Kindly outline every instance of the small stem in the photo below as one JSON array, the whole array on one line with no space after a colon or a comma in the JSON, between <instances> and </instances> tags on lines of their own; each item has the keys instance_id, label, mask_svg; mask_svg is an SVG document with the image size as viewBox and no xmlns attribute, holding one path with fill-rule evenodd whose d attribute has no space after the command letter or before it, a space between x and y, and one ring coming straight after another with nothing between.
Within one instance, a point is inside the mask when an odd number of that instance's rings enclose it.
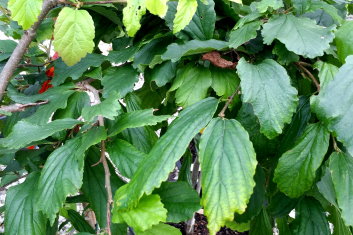
<instances>
[{"instance_id":1,"label":"small stem","mask_svg":"<svg viewBox=\"0 0 353 235\"><path fill-rule=\"evenodd\" d=\"M27 108L35 106L43 105L48 103L48 101L43 101L41 102L34 103L22 104L13 104L6 106L0 106L0 111L9 112L19 112L23 111ZM1 113L0 115L1 117Z\"/></svg>"},{"instance_id":2,"label":"small stem","mask_svg":"<svg viewBox=\"0 0 353 235\"><path fill-rule=\"evenodd\" d=\"M342 151L338 146L334 136L332 135L333 146L334 150L338 152L342 152Z\"/></svg>"},{"instance_id":3,"label":"small stem","mask_svg":"<svg viewBox=\"0 0 353 235\"><path fill-rule=\"evenodd\" d=\"M295 64L303 71L309 76L315 85L317 89L318 93L320 90L320 85L318 81L312 73L300 63L296 62Z\"/></svg>"},{"instance_id":4,"label":"small stem","mask_svg":"<svg viewBox=\"0 0 353 235\"><path fill-rule=\"evenodd\" d=\"M110 176L111 176L109 167L105 154L106 151L105 140L101 140L101 154L100 161L103 165L104 170L105 174L105 186L107 193L107 202L106 207L107 205L106 216L107 221L106 230L108 235L111 235L111 206L113 202L112 192L111 187ZM101 103L99 92L98 90L86 82L82 82L78 85L92 93L94 98L95 104L97 104ZM98 121L99 125L100 126L104 127L104 121L103 116L99 115L98 117Z\"/></svg>"},{"instance_id":5,"label":"small stem","mask_svg":"<svg viewBox=\"0 0 353 235\"><path fill-rule=\"evenodd\" d=\"M7 183L1 187L0 186L0 191L2 191L6 190L6 187L18 181L19 180L28 176L28 174L24 174L26 175L23 175L19 177L14 180L12 180L12 181Z\"/></svg>"},{"instance_id":6,"label":"small stem","mask_svg":"<svg viewBox=\"0 0 353 235\"><path fill-rule=\"evenodd\" d=\"M230 104L233 100L235 96L239 91L240 87L240 84L235 91L228 99L225 105L222 109L218 115L219 117L224 118L225 116L225 112Z\"/></svg>"}]
</instances>

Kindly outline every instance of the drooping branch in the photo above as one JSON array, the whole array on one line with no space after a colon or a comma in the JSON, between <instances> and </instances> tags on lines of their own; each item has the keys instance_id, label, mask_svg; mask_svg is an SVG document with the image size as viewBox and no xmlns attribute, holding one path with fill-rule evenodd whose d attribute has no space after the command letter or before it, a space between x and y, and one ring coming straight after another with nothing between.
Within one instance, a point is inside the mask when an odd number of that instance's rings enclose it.
<instances>
[{"instance_id":1,"label":"drooping branch","mask_svg":"<svg viewBox=\"0 0 353 235\"><path fill-rule=\"evenodd\" d=\"M107 194L107 201L106 220L107 218L106 230L108 235L111 235L111 206L113 202L112 192L111 188L110 175L111 177L110 171L107 160L105 155L106 149L105 140L101 140L101 154L100 161L103 165L104 170L105 174L105 186ZM101 103L100 97L99 95L99 91L92 86L87 82L82 82L76 85L80 86L83 90L84 89L92 93L94 98L94 103L97 104ZM99 126L105 127L104 126L104 120L102 116L98 116L98 120Z\"/></svg>"},{"instance_id":2,"label":"drooping branch","mask_svg":"<svg viewBox=\"0 0 353 235\"><path fill-rule=\"evenodd\" d=\"M19 112L23 111L27 108L41 105L46 104L49 102L47 101L43 101L41 102L32 103L22 104L13 104L6 106L0 106L0 113L1 111L6 112L11 112L9 113L15 112ZM1 117L1 113L0 115Z\"/></svg>"},{"instance_id":3,"label":"drooping branch","mask_svg":"<svg viewBox=\"0 0 353 235\"><path fill-rule=\"evenodd\" d=\"M42 10L37 20L29 30L25 31L21 39L0 74L0 102L2 99L8 84L13 74L21 60L27 49L29 45L34 38L37 30L39 26L51 9L55 7L59 0L45 0L43 4Z\"/></svg>"}]
</instances>

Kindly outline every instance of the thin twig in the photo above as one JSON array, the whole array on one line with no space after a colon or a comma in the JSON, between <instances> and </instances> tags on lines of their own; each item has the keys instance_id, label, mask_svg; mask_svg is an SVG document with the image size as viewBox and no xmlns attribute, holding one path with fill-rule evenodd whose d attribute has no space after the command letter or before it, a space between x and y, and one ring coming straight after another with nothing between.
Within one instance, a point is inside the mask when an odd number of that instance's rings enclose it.
<instances>
[{"instance_id":1,"label":"thin twig","mask_svg":"<svg viewBox=\"0 0 353 235\"><path fill-rule=\"evenodd\" d=\"M236 94L238 94L240 88L240 84L235 91L228 99L225 105L222 109L218 115L219 117L224 118L225 116L225 112L230 104L233 100Z\"/></svg>"},{"instance_id":2,"label":"thin twig","mask_svg":"<svg viewBox=\"0 0 353 235\"><path fill-rule=\"evenodd\" d=\"M111 228L110 230L111 222L111 206L113 202L112 192L111 188L110 175L111 177L110 171L105 154L106 151L105 140L101 140L101 154L100 161L103 165L104 170L105 174L105 186L107 193L107 204L106 217L107 221L106 230L108 235L111 235ZM86 82L87 83L83 82L79 84L85 89L91 92L92 93L94 98L95 104L97 104L101 103L100 97L99 95L99 91L92 86ZM104 127L104 121L103 116L99 115L98 117L98 121L99 125L100 126Z\"/></svg>"},{"instance_id":3,"label":"thin twig","mask_svg":"<svg viewBox=\"0 0 353 235\"><path fill-rule=\"evenodd\" d=\"M27 177L29 175L27 174L20 176L19 177L15 179L10 182L7 183L1 187L0 186L0 191L2 191L6 190L6 187L18 181L23 178Z\"/></svg>"},{"instance_id":4,"label":"thin twig","mask_svg":"<svg viewBox=\"0 0 353 235\"><path fill-rule=\"evenodd\" d=\"M313 66L309 63L301 61L299 61L295 63L300 64L307 67L311 67Z\"/></svg>"},{"instance_id":5,"label":"thin twig","mask_svg":"<svg viewBox=\"0 0 353 235\"><path fill-rule=\"evenodd\" d=\"M9 105L7 106L0 106L0 111L13 113L14 112L19 112L23 111L27 108L41 105L46 104L50 101L44 101L35 103L19 104L18 103ZM1 113L0 115L1 117Z\"/></svg>"},{"instance_id":6,"label":"thin twig","mask_svg":"<svg viewBox=\"0 0 353 235\"><path fill-rule=\"evenodd\" d=\"M37 20L29 30L25 31L20 41L13 52L0 74L0 102L2 99L8 84L12 76L28 47L31 42L34 38L37 30L39 26L51 9L55 7L58 2L55 0L46 0L43 4L42 10Z\"/></svg>"},{"instance_id":7,"label":"thin twig","mask_svg":"<svg viewBox=\"0 0 353 235\"><path fill-rule=\"evenodd\" d=\"M333 146L334 150L338 152L342 152L342 151L338 146L334 136L332 135Z\"/></svg>"},{"instance_id":8,"label":"thin twig","mask_svg":"<svg viewBox=\"0 0 353 235\"><path fill-rule=\"evenodd\" d=\"M18 68L23 67L42 67L47 65L53 62L54 61L49 60L51 61L46 62L46 63L35 65L37 64L29 64L31 63L25 64L20 64L17 66Z\"/></svg>"},{"instance_id":9,"label":"thin twig","mask_svg":"<svg viewBox=\"0 0 353 235\"><path fill-rule=\"evenodd\" d=\"M315 85L317 89L318 93L320 90L320 85L318 81L312 73L300 63L296 62L295 64L303 71L308 75Z\"/></svg>"}]
</instances>

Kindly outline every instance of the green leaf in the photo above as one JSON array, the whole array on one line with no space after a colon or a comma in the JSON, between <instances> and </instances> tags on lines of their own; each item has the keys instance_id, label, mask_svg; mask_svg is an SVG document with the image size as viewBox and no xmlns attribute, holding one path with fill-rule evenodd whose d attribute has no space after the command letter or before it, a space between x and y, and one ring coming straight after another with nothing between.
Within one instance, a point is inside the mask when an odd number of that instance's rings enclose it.
<instances>
[{"instance_id":1,"label":"green leaf","mask_svg":"<svg viewBox=\"0 0 353 235\"><path fill-rule=\"evenodd\" d=\"M162 87L169 82L175 77L177 64L170 61L167 61L163 63L155 66L152 70L145 70L145 79L151 82L154 81L158 87Z\"/></svg>"},{"instance_id":2,"label":"green leaf","mask_svg":"<svg viewBox=\"0 0 353 235\"><path fill-rule=\"evenodd\" d=\"M257 164L255 151L249 139L249 135L237 120L228 120L217 118L211 121L202 135L200 145L200 161L202 172L201 184L203 190L201 203L204 207L205 214L208 219L208 228L211 234L215 234L224 225L226 221L232 221L234 216L234 212L243 213L246 208L255 185L253 178Z\"/></svg>"},{"instance_id":3,"label":"green leaf","mask_svg":"<svg viewBox=\"0 0 353 235\"><path fill-rule=\"evenodd\" d=\"M140 21L142 17L146 12L146 5L145 0L129 0L127 1L127 5L123 10L123 22L127 32L128 36L133 37L140 28L141 26Z\"/></svg>"},{"instance_id":4,"label":"green leaf","mask_svg":"<svg viewBox=\"0 0 353 235\"><path fill-rule=\"evenodd\" d=\"M340 213L338 209L334 208L330 211L329 219L330 221L333 225L333 231L332 235L352 235L352 233L350 230L350 228L345 225Z\"/></svg>"},{"instance_id":5,"label":"green leaf","mask_svg":"<svg viewBox=\"0 0 353 235\"><path fill-rule=\"evenodd\" d=\"M46 219L42 212L37 210L36 201L34 197L34 193L36 188L39 177L39 173L31 173L23 183L12 187L7 191L6 195L5 208L6 206L5 226L6 234L11 235L21 235L19 234L34 235L45 234L46 230Z\"/></svg>"},{"instance_id":6,"label":"green leaf","mask_svg":"<svg viewBox=\"0 0 353 235\"><path fill-rule=\"evenodd\" d=\"M30 123L26 121L22 120L16 123L11 133L5 138L0 139L0 146L11 149L19 149L27 146L31 143L40 140L44 139L62 130L74 128L73 127L81 122L73 119L59 119L61 120L56 120L49 123L44 124L40 125Z\"/></svg>"},{"instance_id":7,"label":"green leaf","mask_svg":"<svg viewBox=\"0 0 353 235\"><path fill-rule=\"evenodd\" d=\"M271 202L268 208L269 212L270 215L275 218L279 218L285 216L286 216L295 208L298 203L298 201L300 200L287 197L287 196L279 191L271 197Z\"/></svg>"},{"instance_id":8,"label":"green leaf","mask_svg":"<svg viewBox=\"0 0 353 235\"><path fill-rule=\"evenodd\" d=\"M103 62L106 59L105 56L98 54L88 54L88 55L76 64L72 66L70 66L66 65L62 59L63 58L60 58L55 61L54 62L54 66L55 70L54 77L50 83L54 85L52 86L57 86L65 82L66 79L70 77L74 80L77 80L82 77L83 73L89 69L90 68L95 67L99 67Z\"/></svg>"},{"instance_id":9,"label":"green leaf","mask_svg":"<svg viewBox=\"0 0 353 235\"><path fill-rule=\"evenodd\" d=\"M320 181L316 183L319 192L323 195L325 199L337 208L338 208L338 205L337 205L335 192L330 170L326 167L322 167L323 175Z\"/></svg>"},{"instance_id":10,"label":"green leaf","mask_svg":"<svg viewBox=\"0 0 353 235\"><path fill-rule=\"evenodd\" d=\"M70 96L67 102L67 107L64 109L60 109L55 113L54 118L57 119L72 118L76 119L80 117L83 107L91 105L90 104L90 99L87 93L85 92L75 92L74 94Z\"/></svg>"},{"instance_id":11,"label":"green leaf","mask_svg":"<svg viewBox=\"0 0 353 235\"><path fill-rule=\"evenodd\" d=\"M326 62L318 61L314 64L314 68L318 70L319 72L318 76L320 80L320 86L322 90L331 80L333 80L338 71L338 67L332 64Z\"/></svg>"},{"instance_id":12,"label":"green leaf","mask_svg":"<svg viewBox=\"0 0 353 235\"><path fill-rule=\"evenodd\" d=\"M198 3L197 5L197 0L179 0L178 2L176 15L173 21L173 34L177 33L183 29L189 24L193 17L197 9Z\"/></svg>"},{"instance_id":13,"label":"green leaf","mask_svg":"<svg viewBox=\"0 0 353 235\"><path fill-rule=\"evenodd\" d=\"M89 53L93 52L94 44L93 40L95 36L95 29L93 20L89 13L85 10L72 9L68 7L64 7L60 12L58 16L55 24L54 33L54 38L53 44L55 49L59 54L64 62L69 66L71 66L77 63Z\"/></svg>"},{"instance_id":14,"label":"green leaf","mask_svg":"<svg viewBox=\"0 0 353 235\"><path fill-rule=\"evenodd\" d=\"M119 97L121 98L125 96L125 95L133 90L134 85L138 80L138 75L137 70L133 69L131 65L115 67L110 67L110 68L104 71L104 75L102 81L101 80L103 87L104 85L103 93L103 97L106 98L117 93L118 93Z\"/></svg>"},{"instance_id":15,"label":"green leaf","mask_svg":"<svg viewBox=\"0 0 353 235\"><path fill-rule=\"evenodd\" d=\"M270 7L273 10L278 10L280 8L284 7L283 1L281 0L262 0L258 2L254 2L252 5L257 9L259 13L265 13Z\"/></svg>"},{"instance_id":16,"label":"green leaf","mask_svg":"<svg viewBox=\"0 0 353 235\"><path fill-rule=\"evenodd\" d=\"M129 47L120 49L117 51L110 51L107 57L107 58L110 62L117 63L124 63L130 60L134 57L135 54L138 49L138 47L133 46Z\"/></svg>"},{"instance_id":17,"label":"green leaf","mask_svg":"<svg viewBox=\"0 0 353 235\"><path fill-rule=\"evenodd\" d=\"M126 113L120 115L117 119L113 127L113 131L109 134L109 136L113 136L128 128L133 128L145 126L150 126L155 125L160 122L167 120L170 116L168 115L154 116L153 114L154 110L152 109L147 109L145 110L139 110Z\"/></svg>"},{"instance_id":18,"label":"green leaf","mask_svg":"<svg viewBox=\"0 0 353 235\"><path fill-rule=\"evenodd\" d=\"M177 71L177 74L172 86L169 91L177 90L175 96L177 104L183 107L189 106L203 99L207 96L207 92L209 88L212 84L212 79L210 70L202 66L196 66L192 64L188 64L188 65Z\"/></svg>"},{"instance_id":19,"label":"green leaf","mask_svg":"<svg viewBox=\"0 0 353 235\"><path fill-rule=\"evenodd\" d=\"M316 113L320 120L324 121L327 125L329 131L334 132L338 140L342 142L350 154L353 154L353 132L347 127L351 125L351 119L353 112L353 108L352 104L353 100L353 93L351 92L353 88L353 84L350 79L353 75L353 56L347 57L347 63L340 68L334 79L325 86L316 97L312 97L311 104L312 110Z\"/></svg>"},{"instance_id":20,"label":"green leaf","mask_svg":"<svg viewBox=\"0 0 353 235\"><path fill-rule=\"evenodd\" d=\"M343 153L335 153L331 153L329 166L336 195L338 204L342 212L341 215L347 226L353 226L353 219L352 215L353 211L353 196L352 198L353 192L353 158Z\"/></svg>"},{"instance_id":21,"label":"green leaf","mask_svg":"<svg viewBox=\"0 0 353 235\"><path fill-rule=\"evenodd\" d=\"M94 230L88 223L85 219L85 218L80 215L77 211L71 209L67 211L68 217L68 219L75 229L79 232L87 232L91 234L94 234L95 232Z\"/></svg>"},{"instance_id":22,"label":"green leaf","mask_svg":"<svg viewBox=\"0 0 353 235\"><path fill-rule=\"evenodd\" d=\"M38 206L41 211L49 218L52 224L54 221L57 213L68 195L77 193L81 186L82 182L85 152L89 147L98 143L106 138L106 134L103 128L95 128L80 136L68 141L61 147L57 149L49 155L48 159L44 165L38 185L37 200L41 202Z\"/></svg>"},{"instance_id":23,"label":"green leaf","mask_svg":"<svg viewBox=\"0 0 353 235\"><path fill-rule=\"evenodd\" d=\"M107 151L112 162L122 175L128 178L132 177L136 171L139 164L146 156L146 154L140 151L134 146L128 142L124 140L120 139L116 139L108 144L107 149Z\"/></svg>"},{"instance_id":24,"label":"green leaf","mask_svg":"<svg viewBox=\"0 0 353 235\"><path fill-rule=\"evenodd\" d=\"M279 63L283 65L288 65L292 63L292 62L296 62L299 61L299 56L296 54L290 51L289 52L283 43L278 42L277 41L273 49L272 53L278 56L277 61Z\"/></svg>"},{"instance_id":25,"label":"green leaf","mask_svg":"<svg viewBox=\"0 0 353 235\"><path fill-rule=\"evenodd\" d=\"M315 234L330 235L329 224L325 215L325 212L319 202L312 198L305 198L300 201L296 210L295 220L293 222L292 226L292 230L294 235L310 235Z\"/></svg>"},{"instance_id":26,"label":"green leaf","mask_svg":"<svg viewBox=\"0 0 353 235\"><path fill-rule=\"evenodd\" d=\"M154 193L159 194L161 198L161 200L168 212L167 217L167 222L177 223L188 220L188 219L192 218L193 214L201 208L200 203L200 199L198 193L186 182L179 181L181 182L166 182L162 183L161 187L155 190Z\"/></svg>"},{"instance_id":27,"label":"green leaf","mask_svg":"<svg viewBox=\"0 0 353 235\"><path fill-rule=\"evenodd\" d=\"M261 22L263 21L255 21L243 25L243 26L235 30L230 33L230 37L229 41L230 43L229 47L232 48L237 48L243 44L251 40L252 39L256 38L257 34L257 32L260 28L263 23Z\"/></svg>"},{"instance_id":28,"label":"green leaf","mask_svg":"<svg viewBox=\"0 0 353 235\"><path fill-rule=\"evenodd\" d=\"M42 9L43 0L9 0L8 4L8 8L11 12L11 16L13 20L18 22L23 28L25 30L29 29L37 20L38 17Z\"/></svg>"},{"instance_id":29,"label":"green leaf","mask_svg":"<svg viewBox=\"0 0 353 235\"><path fill-rule=\"evenodd\" d=\"M309 190L314 182L316 175L316 171L320 166L328 149L329 143L329 138L330 134L322 124L318 123L308 125L305 131L296 144L291 150L289 150L282 155L275 170L274 179L278 186L278 188L288 196L293 197L299 197L305 192Z\"/></svg>"},{"instance_id":30,"label":"green leaf","mask_svg":"<svg viewBox=\"0 0 353 235\"><path fill-rule=\"evenodd\" d=\"M140 164L135 174L129 183L117 191L114 198L115 207L123 209L131 208L137 204L139 199L145 194L147 195L151 194L154 188L159 187L162 182L168 178L168 174L174 169L176 161L183 155L191 140L210 121L218 105L218 101L213 98L207 98L181 111L177 119L175 119L169 127L167 131L157 142L149 153Z\"/></svg>"},{"instance_id":31,"label":"green leaf","mask_svg":"<svg viewBox=\"0 0 353 235\"><path fill-rule=\"evenodd\" d=\"M167 4L168 0L145 0L146 7L152 14L157 15L162 18L166 15L168 8Z\"/></svg>"},{"instance_id":32,"label":"green leaf","mask_svg":"<svg viewBox=\"0 0 353 235\"><path fill-rule=\"evenodd\" d=\"M245 232L250 230L250 221L249 221L245 223L238 223L234 221L230 222L226 222L226 227L238 232Z\"/></svg>"},{"instance_id":33,"label":"green leaf","mask_svg":"<svg viewBox=\"0 0 353 235\"><path fill-rule=\"evenodd\" d=\"M82 116L86 122L92 121L93 119L99 115L112 120L117 116L119 115L119 111L121 107L117 98L113 95L111 95L111 96L100 103L93 106L87 106L83 108L82 112Z\"/></svg>"},{"instance_id":34,"label":"green leaf","mask_svg":"<svg viewBox=\"0 0 353 235\"><path fill-rule=\"evenodd\" d=\"M159 195L151 194L153 195L146 196L142 198L137 205L137 206L127 211L119 211L116 205L113 209L113 215L112 220L114 223L118 223L125 222L136 230L139 231L144 231L159 223L159 221L165 222L167 215L167 210L164 208Z\"/></svg>"},{"instance_id":35,"label":"green leaf","mask_svg":"<svg viewBox=\"0 0 353 235\"><path fill-rule=\"evenodd\" d=\"M272 227L270 219L265 208L263 208L258 216L257 216L252 220L251 221L250 226L250 230L249 234L252 235L273 235Z\"/></svg>"},{"instance_id":36,"label":"green leaf","mask_svg":"<svg viewBox=\"0 0 353 235\"><path fill-rule=\"evenodd\" d=\"M94 166L100 159L100 150L97 148L90 148L87 154L87 159L86 157L83 178L82 191L87 198L91 208L94 212L98 222L98 223L102 229L106 226L106 219L107 197L107 192L105 186L105 174L103 165L101 164ZM112 193L113 193L120 187L125 183L114 173L114 169L110 164L111 179L110 177Z\"/></svg>"},{"instance_id":37,"label":"green leaf","mask_svg":"<svg viewBox=\"0 0 353 235\"><path fill-rule=\"evenodd\" d=\"M180 230L172 226L166 224L160 223L160 224L152 226L152 228L147 230L143 232L137 231L134 233L137 235L181 235L181 234Z\"/></svg>"},{"instance_id":38,"label":"green leaf","mask_svg":"<svg viewBox=\"0 0 353 235\"><path fill-rule=\"evenodd\" d=\"M322 56L325 50L329 48L330 44L334 37L334 35L331 28L327 28L316 25L315 21L311 20L307 18L302 18L294 16L290 14L285 14L287 15L272 16L269 21L265 24L263 26L262 34L264 38L264 43L268 45L272 43L274 39L277 39L284 44L289 51L292 51L299 55L302 55L309 58L314 58L318 56Z\"/></svg>"},{"instance_id":39,"label":"green leaf","mask_svg":"<svg viewBox=\"0 0 353 235\"><path fill-rule=\"evenodd\" d=\"M349 55L353 55L353 21L347 21L336 31L335 36L335 45L336 43L338 57L343 64Z\"/></svg>"},{"instance_id":40,"label":"green leaf","mask_svg":"<svg viewBox=\"0 0 353 235\"><path fill-rule=\"evenodd\" d=\"M170 61L175 62L180 61L181 57L191 55L204 53L215 50L222 50L227 48L228 46L228 42L217 40L212 39L210 40L202 41L196 40L192 40L187 42L183 44L172 43L167 47L167 51L163 54L162 55L162 59L165 60L172 60Z\"/></svg>"},{"instance_id":41,"label":"green leaf","mask_svg":"<svg viewBox=\"0 0 353 235\"><path fill-rule=\"evenodd\" d=\"M210 69L212 77L212 87L215 91L218 96L223 96L221 97L227 98L233 94L239 85L240 84L240 80L238 76L234 70L228 69L224 69L213 66L211 66Z\"/></svg>"},{"instance_id":42,"label":"green leaf","mask_svg":"<svg viewBox=\"0 0 353 235\"><path fill-rule=\"evenodd\" d=\"M239 62L237 68L239 76L241 80L242 98L243 102L247 102L252 104L256 115L259 119L261 127L260 131L267 137L271 139L281 133L285 123L289 123L296 108L298 99L297 94L297 90L291 86L289 76L284 68L273 60L267 59L258 64L254 65L246 62L243 57Z\"/></svg>"}]
</instances>

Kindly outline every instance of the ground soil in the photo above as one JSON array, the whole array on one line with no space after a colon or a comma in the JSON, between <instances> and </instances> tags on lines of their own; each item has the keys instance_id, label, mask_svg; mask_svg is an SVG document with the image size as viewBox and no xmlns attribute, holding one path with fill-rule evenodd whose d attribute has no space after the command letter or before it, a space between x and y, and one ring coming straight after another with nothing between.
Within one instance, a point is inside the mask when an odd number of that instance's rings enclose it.
<instances>
[{"instance_id":1,"label":"ground soil","mask_svg":"<svg viewBox=\"0 0 353 235\"><path fill-rule=\"evenodd\" d=\"M195 222L194 231L192 235L209 235L209 233L207 229L207 220L205 216L200 214L196 213L195 218ZM247 235L250 233L246 232L242 232L244 233L237 232L225 227L222 227L220 231L216 234L219 235ZM186 223L184 222L182 222L177 224L173 223L168 223L171 225L177 228L181 231L183 235L186 235Z\"/></svg>"}]
</instances>

